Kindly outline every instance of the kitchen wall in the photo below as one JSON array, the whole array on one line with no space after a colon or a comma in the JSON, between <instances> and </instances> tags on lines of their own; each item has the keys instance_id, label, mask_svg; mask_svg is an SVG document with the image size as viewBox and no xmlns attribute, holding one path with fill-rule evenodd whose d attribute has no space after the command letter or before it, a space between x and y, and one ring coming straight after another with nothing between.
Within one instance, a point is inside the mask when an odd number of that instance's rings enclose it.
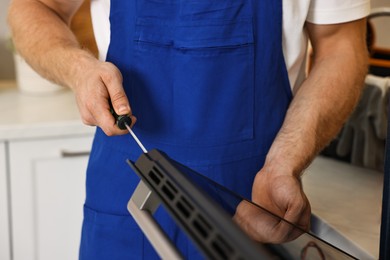
<instances>
[{"instance_id":1,"label":"kitchen wall","mask_svg":"<svg viewBox=\"0 0 390 260\"><path fill-rule=\"evenodd\" d=\"M389 31L390 25L390 16L386 16L388 17L381 17L375 18L371 20L374 26L376 35L376 44L377 46L390 48L390 35ZM372 0L371 2L372 8L374 8L385 7L390 8L390 1L388 0Z\"/></svg>"},{"instance_id":2,"label":"kitchen wall","mask_svg":"<svg viewBox=\"0 0 390 260\"><path fill-rule=\"evenodd\" d=\"M13 63L13 57L7 42L9 38L9 31L6 24L6 14L8 6L10 0L0 0L0 80L15 79L15 73ZM373 20L375 28L376 28L377 36L376 42L378 46L390 46L390 35L388 31L390 21L390 17L386 18L378 18ZM372 7L390 7L390 0L372 0Z\"/></svg>"},{"instance_id":3,"label":"kitchen wall","mask_svg":"<svg viewBox=\"0 0 390 260\"><path fill-rule=\"evenodd\" d=\"M0 80L14 79L15 77L12 52L10 51L8 42L9 38L9 31L6 24L6 16L8 5L10 0L0 0Z\"/></svg>"}]
</instances>

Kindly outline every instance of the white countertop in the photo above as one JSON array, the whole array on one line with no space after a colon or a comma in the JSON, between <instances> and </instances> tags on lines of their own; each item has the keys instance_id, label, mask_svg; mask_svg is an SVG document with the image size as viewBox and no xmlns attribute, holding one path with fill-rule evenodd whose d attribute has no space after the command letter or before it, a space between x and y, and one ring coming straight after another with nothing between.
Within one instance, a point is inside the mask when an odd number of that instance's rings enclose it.
<instances>
[{"instance_id":1,"label":"white countertop","mask_svg":"<svg viewBox=\"0 0 390 260\"><path fill-rule=\"evenodd\" d=\"M303 177L303 187L312 207L312 212L335 228L339 232L378 260L379 254L379 247L383 181L383 173L365 168L354 166L344 162L321 156L316 158Z\"/></svg>"},{"instance_id":2,"label":"white countertop","mask_svg":"<svg viewBox=\"0 0 390 260\"><path fill-rule=\"evenodd\" d=\"M24 139L46 137L82 134L93 134L96 129L93 127L85 126L81 121L73 93L69 90L64 89L58 92L48 94L30 95L20 93L13 82L1 82L0 87L0 141L5 140Z\"/></svg>"}]
</instances>

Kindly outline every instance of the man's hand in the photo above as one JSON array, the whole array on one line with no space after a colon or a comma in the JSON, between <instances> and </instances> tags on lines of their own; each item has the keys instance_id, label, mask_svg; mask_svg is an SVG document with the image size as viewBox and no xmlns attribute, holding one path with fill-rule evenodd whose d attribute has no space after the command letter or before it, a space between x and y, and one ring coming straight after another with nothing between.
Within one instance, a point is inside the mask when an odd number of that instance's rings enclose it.
<instances>
[{"instance_id":1,"label":"man's hand","mask_svg":"<svg viewBox=\"0 0 390 260\"><path fill-rule=\"evenodd\" d=\"M88 125L99 126L108 136L124 134L128 132L125 130L121 130L116 126L114 118L110 112L110 107L109 102L111 102L115 111L119 115L130 115L132 120L132 125L137 121L135 117L131 115L131 110L128 99L122 85L122 76L118 68L111 63L98 61L92 58L85 62L86 64L82 66L83 68L79 70L78 80L73 87L71 86L75 93L78 106L83 122Z\"/></svg>"},{"instance_id":2,"label":"man's hand","mask_svg":"<svg viewBox=\"0 0 390 260\"><path fill-rule=\"evenodd\" d=\"M358 101L362 89L367 65L367 57L365 37L366 20L362 19L346 23L327 25L305 24L314 50L313 67L307 78L299 88L295 90L295 94L287 112L284 122L269 151L263 168L257 175L253 184L252 195L252 200L273 213L295 224L304 229L308 229L310 217L310 205L302 190L299 178L303 171L311 162L317 154L338 132ZM245 209L243 202L237 209L236 217L247 232L255 239L261 241L279 242L284 240L294 238L297 234L289 230L288 226L268 218L268 223L262 221L264 214Z\"/></svg>"},{"instance_id":3,"label":"man's hand","mask_svg":"<svg viewBox=\"0 0 390 260\"><path fill-rule=\"evenodd\" d=\"M122 86L122 77L120 72L113 64L99 61L89 52L81 48L75 36L70 29L69 25L73 16L83 2L82 0L12 0L10 6L8 14L8 20L12 33L12 38L17 50L36 71L44 77L60 85L70 87L75 93L82 119L85 124L100 126L107 135L117 135L126 133L115 125L114 118L111 114L109 102L111 99L115 112L119 115L131 114L129 103ZM133 124L136 118L132 117Z\"/></svg>"},{"instance_id":4,"label":"man's hand","mask_svg":"<svg viewBox=\"0 0 390 260\"><path fill-rule=\"evenodd\" d=\"M303 191L300 179L289 173L273 172L264 168L256 175L252 190L252 198L253 202L258 204L275 214L305 230L309 229L311 210L309 202Z\"/></svg>"},{"instance_id":5,"label":"man's hand","mask_svg":"<svg viewBox=\"0 0 390 260\"><path fill-rule=\"evenodd\" d=\"M289 174L285 174L271 173L270 171L263 169L256 175L252 191L252 201L267 210L256 207L245 201L241 202L237 208L234 219L245 232L253 239L259 242L266 243L282 243L290 241L302 234L302 230L309 230L311 212L310 205L304 193L299 179ZM288 223L290 222L299 227L299 229ZM267 211L270 211L278 217L274 216ZM280 217L287 220L287 221L281 221Z\"/></svg>"}]
</instances>

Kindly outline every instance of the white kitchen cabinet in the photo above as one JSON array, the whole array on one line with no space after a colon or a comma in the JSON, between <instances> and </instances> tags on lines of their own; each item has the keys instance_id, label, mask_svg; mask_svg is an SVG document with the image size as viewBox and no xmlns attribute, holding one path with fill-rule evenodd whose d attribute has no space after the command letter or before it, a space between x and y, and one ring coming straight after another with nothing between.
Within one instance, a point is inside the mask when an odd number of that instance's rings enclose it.
<instances>
[{"instance_id":1,"label":"white kitchen cabinet","mask_svg":"<svg viewBox=\"0 0 390 260\"><path fill-rule=\"evenodd\" d=\"M5 142L0 142L0 260L10 260L11 258L10 236L9 221L9 205L7 183L7 166L6 147Z\"/></svg>"},{"instance_id":2,"label":"white kitchen cabinet","mask_svg":"<svg viewBox=\"0 0 390 260\"><path fill-rule=\"evenodd\" d=\"M14 140L9 142L9 162L12 217L12 251L14 260L62 260L78 259L79 244L81 232L83 203L85 198L85 175L88 157L88 153L91 149L92 135L82 135L80 136L59 137L50 139Z\"/></svg>"}]
</instances>

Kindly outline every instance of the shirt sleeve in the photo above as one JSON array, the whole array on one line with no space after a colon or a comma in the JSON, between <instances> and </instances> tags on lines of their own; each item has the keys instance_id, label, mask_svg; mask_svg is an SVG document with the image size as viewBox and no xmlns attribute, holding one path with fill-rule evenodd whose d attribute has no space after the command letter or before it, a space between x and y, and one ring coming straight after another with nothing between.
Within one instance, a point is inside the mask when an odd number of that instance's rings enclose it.
<instances>
[{"instance_id":1,"label":"shirt sleeve","mask_svg":"<svg viewBox=\"0 0 390 260\"><path fill-rule=\"evenodd\" d=\"M366 17L370 12L370 0L312 0L310 4L308 15L306 21L316 24L334 24L352 21Z\"/></svg>"}]
</instances>

